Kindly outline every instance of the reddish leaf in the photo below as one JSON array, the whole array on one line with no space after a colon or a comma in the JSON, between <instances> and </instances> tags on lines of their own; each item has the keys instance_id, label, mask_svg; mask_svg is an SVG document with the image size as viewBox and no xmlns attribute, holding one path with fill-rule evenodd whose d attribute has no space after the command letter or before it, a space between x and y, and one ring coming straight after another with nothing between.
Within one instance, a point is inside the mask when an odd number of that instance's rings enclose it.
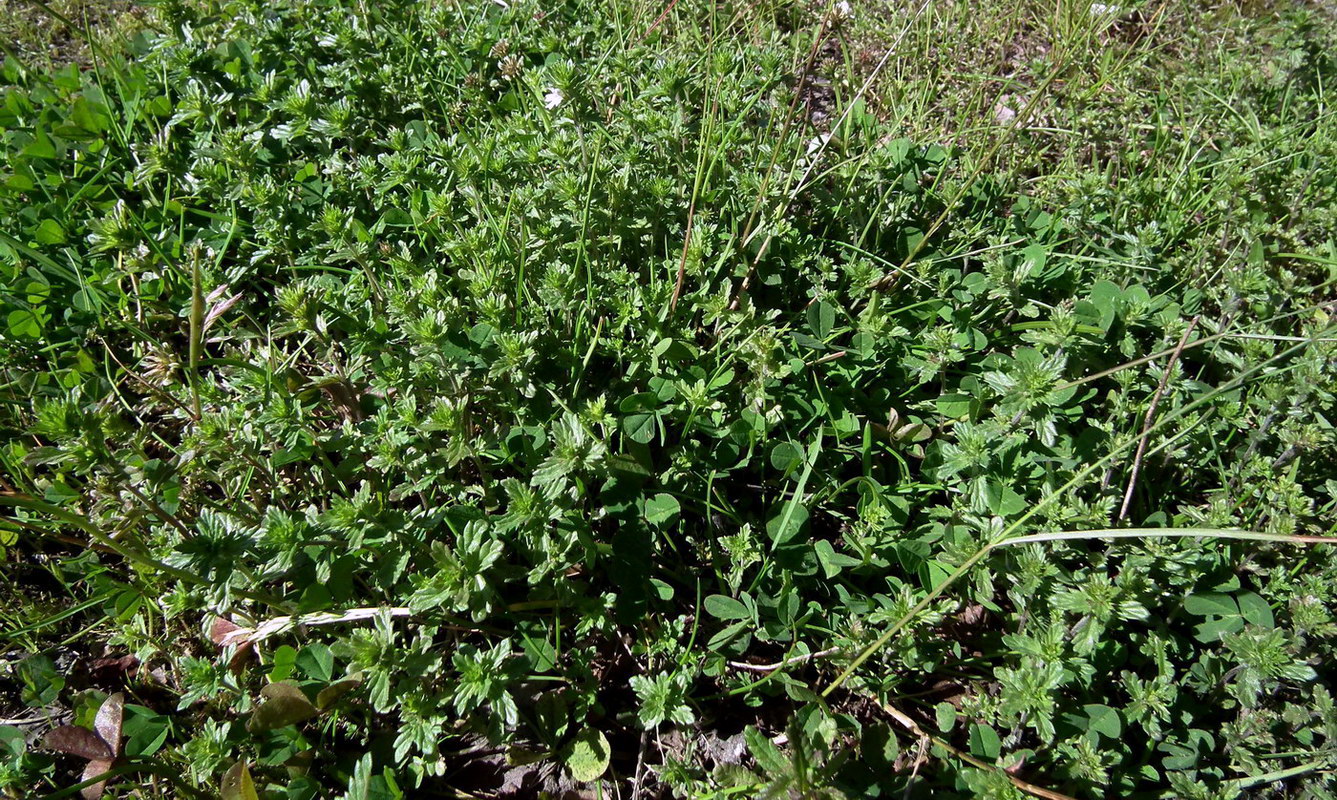
<instances>
[{"instance_id":1,"label":"reddish leaf","mask_svg":"<svg viewBox=\"0 0 1337 800\"><path fill-rule=\"evenodd\" d=\"M92 731L74 726L62 726L47 733L43 741L44 747L91 760L109 760L114 756L108 744Z\"/></svg>"},{"instance_id":2,"label":"reddish leaf","mask_svg":"<svg viewBox=\"0 0 1337 800\"><path fill-rule=\"evenodd\" d=\"M224 647L230 644L237 647L229 663L229 670L235 674L240 673L245 664L254 655L254 643L247 639L245 635L228 638L230 634L239 631L249 631L221 617L216 617L211 625L210 638L217 645Z\"/></svg>"},{"instance_id":3,"label":"reddish leaf","mask_svg":"<svg viewBox=\"0 0 1337 800\"><path fill-rule=\"evenodd\" d=\"M239 626L221 617L216 617L211 625L210 638L216 645L222 646L227 635L241 629Z\"/></svg>"},{"instance_id":4,"label":"reddish leaf","mask_svg":"<svg viewBox=\"0 0 1337 800\"><path fill-rule=\"evenodd\" d=\"M97 759L89 762L82 773L81 782L87 781L103 774L110 770L112 766L112 761ZM105 791L106 781L101 781L81 789L81 795L86 800L98 800Z\"/></svg>"},{"instance_id":5,"label":"reddish leaf","mask_svg":"<svg viewBox=\"0 0 1337 800\"><path fill-rule=\"evenodd\" d=\"M114 758L120 755L123 714L124 710L124 694L117 692L107 697L99 708L94 723L94 729L98 736L105 742Z\"/></svg>"}]
</instances>

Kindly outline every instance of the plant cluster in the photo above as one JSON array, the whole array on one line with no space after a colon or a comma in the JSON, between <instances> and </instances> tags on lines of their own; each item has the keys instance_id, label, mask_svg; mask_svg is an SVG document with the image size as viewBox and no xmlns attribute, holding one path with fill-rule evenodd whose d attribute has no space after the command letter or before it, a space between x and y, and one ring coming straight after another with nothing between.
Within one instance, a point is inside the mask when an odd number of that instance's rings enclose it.
<instances>
[{"instance_id":1,"label":"plant cluster","mask_svg":"<svg viewBox=\"0 0 1337 800\"><path fill-rule=\"evenodd\" d=\"M904 139L884 112L903 89L874 59L845 54L846 80L830 72L850 43L899 45L846 5L597 2L171 2L126 46L87 69L39 70L8 57L0 90L0 465L0 571L16 589L0 606L0 717L50 719L56 740L0 724L0 794L67 787L104 765L106 793L306 799L455 796L896 796L917 791L1015 798L1030 784L1081 797L1326 796L1337 724L1331 690L1337 567L1323 538L1337 533L1337 350L1331 296L1337 277L1331 30L1300 9L1265 24L1230 18L1232 35L1272 44L1257 75L1242 57L1213 72L1201 41L1163 81L1186 99L1118 132L1117 154L1049 144L1027 115L985 147ZM1119 110L1076 91L1070 48L1050 47L1047 118L1101 131ZM1094 12L1052 23L1088 32L1157 81L1146 37L1111 35L1112 18Z\"/></svg>"}]
</instances>

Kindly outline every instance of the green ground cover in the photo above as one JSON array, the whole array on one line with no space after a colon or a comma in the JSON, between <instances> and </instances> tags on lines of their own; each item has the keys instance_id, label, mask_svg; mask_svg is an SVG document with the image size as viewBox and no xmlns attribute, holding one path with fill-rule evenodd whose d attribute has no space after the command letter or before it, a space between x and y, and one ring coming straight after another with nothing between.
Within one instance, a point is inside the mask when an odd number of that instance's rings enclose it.
<instances>
[{"instance_id":1,"label":"green ground cover","mask_svg":"<svg viewBox=\"0 0 1337 800\"><path fill-rule=\"evenodd\" d=\"M13 13L0 93L0 576L0 795L170 798L632 797L1330 797L1334 787L1337 485L1337 171L1332 12L1299 4L925 2L911 5L786 2L165 2L107 25L83 58L43 50L42 28ZM107 772L103 789L74 787Z\"/></svg>"}]
</instances>

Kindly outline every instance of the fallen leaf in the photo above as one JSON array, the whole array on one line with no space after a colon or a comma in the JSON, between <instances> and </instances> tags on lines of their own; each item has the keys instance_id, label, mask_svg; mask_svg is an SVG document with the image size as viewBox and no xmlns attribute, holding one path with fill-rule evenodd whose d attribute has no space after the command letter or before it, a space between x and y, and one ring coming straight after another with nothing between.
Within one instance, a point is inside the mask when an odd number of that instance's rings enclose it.
<instances>
[{"instance_id":1,"label":"fallen leaf","mask_svg":"<svg viewBox=\"0 0 1337 800\"><path fill-rule=\"evenodd\" d=\"M124 710L124 693L117 692L107 697L98 710L94 723L94 729L96 733L108 747L113 759L121 754L122 727Z\"/></svg>"},{"instance_id":2,"label":"fallen leaf","mask_svg":"<svg viewBox=\"0 0 1337 800\"><path fill-rule=\"evenodd\" d=\"M112 766L111 760L96 759L88 762L82 774L80 782L88 781L109 771ZM85 800L98 800L105 791L107 781L103 780L83 788L80 793Z\"/></svg>"},{"instance_id":3,"label":"fallen leaf","mask_svg":"<svg viewBox=\"0 0 1337 800\"><path fill-rule=\"evenodd\" d=\"M113 754L109 745L93 731L75 726L62 726L47 733L43 740L43 745L48 748L90 760L99 759L107 760L112 758Z\"/></svg>"}]
</instances>

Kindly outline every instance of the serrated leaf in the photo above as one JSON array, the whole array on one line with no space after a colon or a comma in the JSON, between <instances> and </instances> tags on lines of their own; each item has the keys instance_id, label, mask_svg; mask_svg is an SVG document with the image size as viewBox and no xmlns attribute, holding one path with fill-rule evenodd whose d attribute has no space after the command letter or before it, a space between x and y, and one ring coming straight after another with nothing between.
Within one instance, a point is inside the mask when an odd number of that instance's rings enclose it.
<instances>
[{"instance_id":1,"label":"serrated leaf","mask_svg":"<svg viewBox=\"0 0 1337 800\"><path fill-rule=\"evenodd\" d=\"M789 763L775 744L766 737L756 728L752 726L747 726L744 731L744 739L753 758L768 776L777 777L786 775L789 771Z\"/></svg>"},{"instance_id":2,"label":"serrated leaf","mask_svg":"<svg viewBox=\"0 0 1337 800\"><path fill-rule=\"evenodd\" d=\"M586 783L598 780L607 770L610 762L611 754L609 743L604 734L598 730L585 729L572 743L565 759L565 764L573 779L580 782Z\"/></svg>"},{"instance_id":3,"label":"serrated leaf","mask_svg":"<svg viewBox=\"0 0 1337 800\"><path fill-rule=\"evenodd\" d=\"M253 779L245 762L238 761L224 773L221 783L220 790L222 800L259 800L258 794Z\"/></svg>"},{"instance_id":4,"label":"serrated leaf","mask_svg":"<svg viewBox=\"0 0 1337 800\"><path fill-rule=\"evenodd\" d=\"M260 694L266 699L255 709L247 728L254 732L275 729L302 722L317 715L318 710L295 683L288 682L279 682L266 685Z\"/></svg>"}]
</instances>

